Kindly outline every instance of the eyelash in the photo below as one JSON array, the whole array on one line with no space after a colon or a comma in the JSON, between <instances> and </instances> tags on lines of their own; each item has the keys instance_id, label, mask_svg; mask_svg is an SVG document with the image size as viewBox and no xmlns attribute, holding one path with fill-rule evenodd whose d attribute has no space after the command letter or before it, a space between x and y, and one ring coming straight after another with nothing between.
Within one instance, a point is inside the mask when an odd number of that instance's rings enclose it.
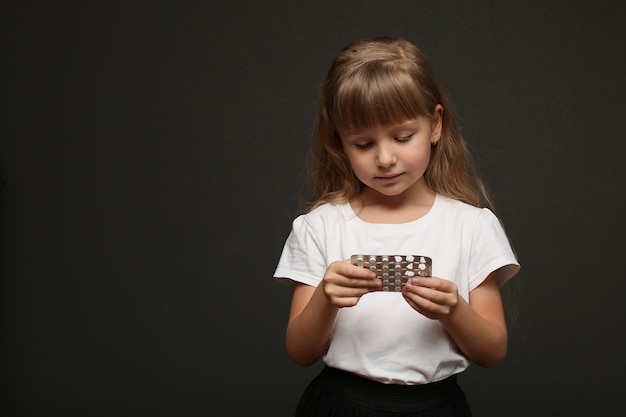
<instances>
[{"instance_id":1,"label":"eyelash","mask_svg":"<svg viewBox=\"0 0 626 417\"><path fill-rule=\"evenodd\" d=\"M372 146L373 142L369 142L367 143L358 143L354 145L358 148L357 149L363 150L367 149ZM411 134L411 135L399 137L395 137L394 139L400 143L405 143L409 141L412 138L413 134Z\"/></svg>"}]
</instances>

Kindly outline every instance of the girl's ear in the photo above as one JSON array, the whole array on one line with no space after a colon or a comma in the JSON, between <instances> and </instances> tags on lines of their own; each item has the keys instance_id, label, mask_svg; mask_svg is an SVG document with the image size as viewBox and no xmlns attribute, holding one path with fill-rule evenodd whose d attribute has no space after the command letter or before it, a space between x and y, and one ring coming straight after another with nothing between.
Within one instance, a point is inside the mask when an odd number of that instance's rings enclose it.
<instances>
[{"instance_id":1,"label":"girl's ear","mask_svg":"<svg viewBox=\"0 0 626 417\"><path fill-rule=\"evenodd\" d=\"M432 141L438 142L441 137L444 109L441 104L436 104L434 115L432 121Z\"/></svg>"}]
</instances>

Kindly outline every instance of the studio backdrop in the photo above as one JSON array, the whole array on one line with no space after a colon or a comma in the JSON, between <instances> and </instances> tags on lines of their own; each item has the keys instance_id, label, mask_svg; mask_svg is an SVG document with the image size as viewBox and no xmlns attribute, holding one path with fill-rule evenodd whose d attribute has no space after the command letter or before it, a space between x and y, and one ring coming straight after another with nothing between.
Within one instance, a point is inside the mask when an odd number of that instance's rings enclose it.
<instances>
[{"instance_id":1,"label":"studio backdrop","mask_svg":"<svg viewBox=\"0 0 626 417\"><path fill-rule=\"evenodd\" d=\"M0 19L4 65L0 143L0 413L4 416L290 416L305 385L322 367L300 368L288 360L283 343L291 291L271 278L298 206L306 152L313 125L320 85L333 56L350 41L377 36L405 36L418 45L431 60L449 96L522 265L521 273L504 287L510 335L508 358L495 369L472 366L460 379L477 416L608 415L621 409L625 364L623 278L625 192L624 155L625 54L622 42L626 15L620 1L429 2L407 1L231 1L85 2L4 2Z\"/></svg>"}]
</instances>

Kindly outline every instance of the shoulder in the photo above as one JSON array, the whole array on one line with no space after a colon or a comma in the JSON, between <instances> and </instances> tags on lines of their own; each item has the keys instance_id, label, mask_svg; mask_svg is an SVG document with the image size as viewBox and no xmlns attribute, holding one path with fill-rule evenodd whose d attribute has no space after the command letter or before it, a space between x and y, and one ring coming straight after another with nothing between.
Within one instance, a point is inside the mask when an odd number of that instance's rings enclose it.
<instances>
[{"instance_id":1,"label":"shoulder","mask_svg":"<svg viewBox=\"0 0 626 417\"><path fill-rule=\"evenodd\" d=\"M335 204L325 203L304 214L299 215L294 221L294 225L299 224L303 225L305 224L313 227L317 227L330 224L334 224L341 221L345 221L348 215L348 203Z\"/></svg>"},{"instance_id":2,"label":"shoulder","mask_svg":"<svg viewBox=\"0 0 626 417\"><path fill-rule=\"evenodd\" d=\"M501 228L501 222L493 212L489 208L483 207L477 207L455 199L438 195L437 200L437 213L446 219L446 221L457 225L458 226L463 225L470 228L479 227L488 227Z\"/></svg>"},{"instance_id":3,"label":"shoulder","mask_svg":"<svg viewBox=\"0 0 626 417\"><path fill-rule=\"evenodd\" d=\"M438 194L436 202L437 208L438 211L448 215L461 216L465 216L474 217L478 216L485 211L490 211L486 208L483 208L474 206L461 201L448 197L443 196Z\"/></svg>"},{"instance_id":4,"label":"shoulder","mask_svg":"<svg viewBox=\"0 0 626 417\"><path fill-rule=\"evenodd\" d=\"M441 211L447 213L444 222L446 230L453 231L456 237L462 236L462 240L467 244L469 265L468 273L470 285L470 291L477 287L491 272L497 271L498 284L501 285L517 273L520 268L510 242L499 218L488 208L476 207L453 199L442 197L441 202L443 207Z\"/></svg>"}]
</instances>

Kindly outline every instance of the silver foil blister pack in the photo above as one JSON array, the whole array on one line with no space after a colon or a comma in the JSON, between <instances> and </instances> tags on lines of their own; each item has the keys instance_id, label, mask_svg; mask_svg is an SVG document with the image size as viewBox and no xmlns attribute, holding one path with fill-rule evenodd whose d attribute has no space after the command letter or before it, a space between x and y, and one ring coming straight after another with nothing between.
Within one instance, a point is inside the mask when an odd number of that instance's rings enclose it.
<instances>
[{"instance_id":1,"label":"silver foil blister pack","mask_svg":"<svg viewBox=\"0 0 626 417\"><path fill-rule=\"evenodd\" d=\"M432 276L432 260L430 257L413 255L361 255L357 254L351 256L351 264L372 270L382 282L382 291L399 292L404 284L410 279L415 276L428 277Z\"/></svg>"}]
</instances>

